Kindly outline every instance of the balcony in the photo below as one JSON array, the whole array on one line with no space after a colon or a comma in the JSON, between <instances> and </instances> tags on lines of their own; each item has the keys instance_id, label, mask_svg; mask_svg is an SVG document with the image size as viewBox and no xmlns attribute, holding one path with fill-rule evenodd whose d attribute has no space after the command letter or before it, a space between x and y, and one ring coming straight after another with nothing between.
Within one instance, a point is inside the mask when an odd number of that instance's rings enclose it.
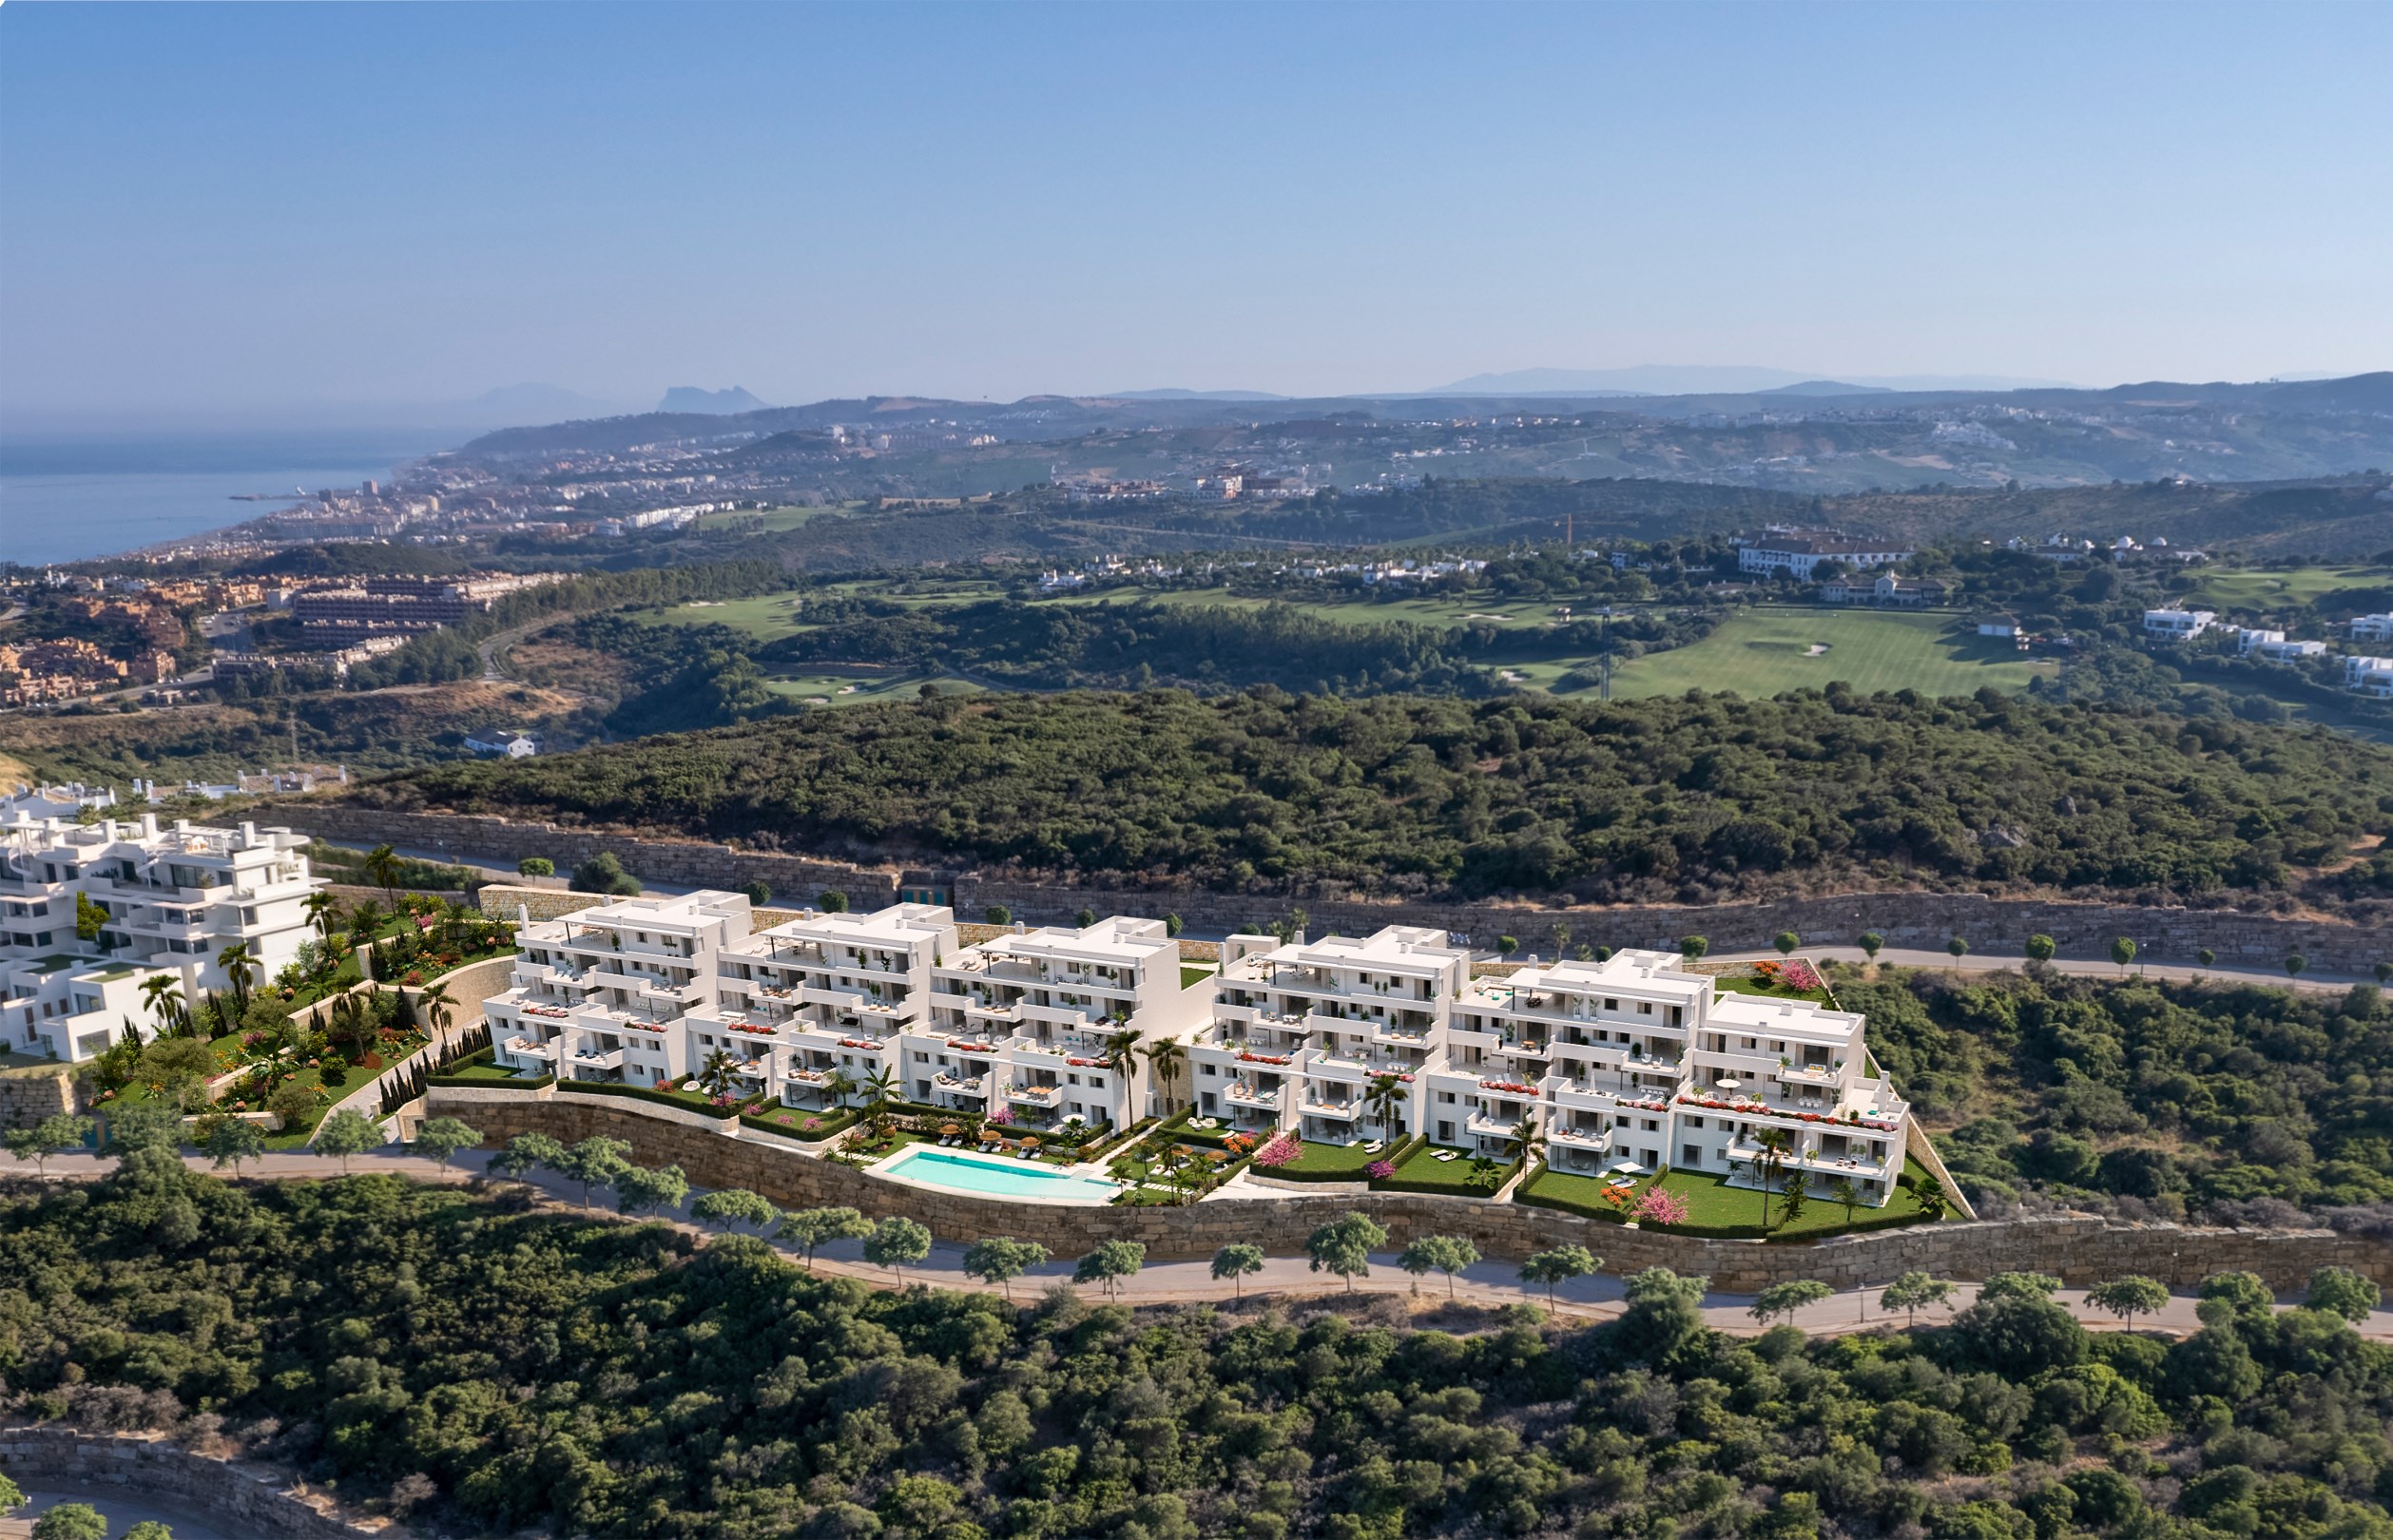
<instances>
[{"instance_id":1,"label":"balcony","mask_svg":"<svg viewBox=\"0 0 2393 1540\"><path fill-rule=\"evenodd\" d=\"M1375 1043L1384 1046L1402 1048L1425 1049L1432 1034L1427 1027L1403 1027L1391 1024L1376 1026L1371 1035Z\"/></svg>"},{"instance_id":2,"label":"balcony","mask_svg":"<svg viewBox=\"0 0 2393 1540\"><path fill-rule=\"evenodd\" d=\"M1283 1104L1283 1091L1279 1088L1264 1088L1247 1083L1233 1083L1223 1093L1225 1100L1235 1106L1277 1111Z\"/></svg>"},{"instance_id":3,"label":"balcony","mask_svg":"<svg viewBox=\"0 0 2393 1540\"><path fill-rule=\"evenodd\" d=\"M773 1024L743 1016L726 1016L721 1019L721 1026L727 1031L743 1036L768 1039L774 1039L781 1035L780 1029Z\"/></svg>"},{"instance_id":4,"label":"balcony","mask_svg":"<svg viewBox=\"0 0 2393 1540\"><path fill-rule=\"evenodd\" d=\"M1063 1088L1059 1086L1036 1086L1015 1085L1009 1088L1007 1095L1009 1101L1048 1109L1059 1107L1063 1099Z\"/></svg>"},{"instance_id":5,"label":"balcony","mask_svg":"<svg viewBox=\"0 0 2393 1540\"><path fill-rule=\"evenodd\" d=\"M965 1014L969 1019L1006 1023L1019 1023L1023 1016L1021 1002L1017 1000L1001 1004L978 1001L967 997L962 999ZM958 997L940 997L940 1003L951 1003Z\"/></svg>"},{"instance_id":6,"label":"balcony","mask_svg":"<svg viewBox=\"0 0 2393 1540\"><path fill-rule=\"evenodd\" d=\"M1299 1107L1303 1114L1349 1122L1357 1120L1361 1114L1361 1104L1356 1101L1317 1101L1310 1093Z\"/></svg>"},{"instance_id":7,"label":"balcony","mask_svg":"<svg viewBox=\"0 0 2393 1540\"><path fill-rule=\"evenodd\" d=\"M620 1070L624 1058L624 1050L620 1049L606 1050L586 1048L574 1049L569 1058L570 1067L577 1070L585 1068Z\"/></svg>"},{"instance_id":8,"label":"balcony","mask_svg":"<svg viewBox=\"0 0 2393 1540\"><path fill-rule=\"evenodd\" d=\"M1602 1149L1609 1146L1611 1136L1609 1131L1557 1124L1548 1130L1547 1138L1553 1143L1591 1149Z\"/></svg>"},{"instance_id":9,"label":"balcony","mask_svg":"<svg viewBox=\"0 0 2393 1540\"><path fill-rule=\"evenodd\" d=\"M986 1075L972 1077L959 1077L942 1070L933 1078L933 1085L936 1090L953 1095L965 1095L984 1098L988 1093L990 1077Z\"/></svg>"},{"instance_id":10,"label":"balcony","mask_svg":"<svg viewBox=\"0 0 2393 1540\"><path fill-rule=\"evenodd\" d=\"M555 1040L535 1040L518 1036L507 1041L500 1046L502 1052L517 1060L536 1060L553 1065L558 1056L559 1047Z\"/></svg>"}]
</instances>

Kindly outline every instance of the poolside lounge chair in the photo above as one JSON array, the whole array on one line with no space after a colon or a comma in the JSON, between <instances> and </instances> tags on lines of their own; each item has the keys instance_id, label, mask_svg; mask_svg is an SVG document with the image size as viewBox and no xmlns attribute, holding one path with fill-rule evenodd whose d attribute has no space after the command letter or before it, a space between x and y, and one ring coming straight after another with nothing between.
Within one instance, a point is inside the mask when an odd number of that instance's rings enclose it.
<instances>
[{"instance_id":1,"label":"poolside lounge chair","mask_svg":"<svg viewBox=\"0 0 2393 1540\"><path fill-rule=\"evenodd\" d=\"M1459 1152L1441 1149L1434 1153L1432 1158L1441 1163L1453 1161L1459 1158Z\"/></svg>"}]
</instances>

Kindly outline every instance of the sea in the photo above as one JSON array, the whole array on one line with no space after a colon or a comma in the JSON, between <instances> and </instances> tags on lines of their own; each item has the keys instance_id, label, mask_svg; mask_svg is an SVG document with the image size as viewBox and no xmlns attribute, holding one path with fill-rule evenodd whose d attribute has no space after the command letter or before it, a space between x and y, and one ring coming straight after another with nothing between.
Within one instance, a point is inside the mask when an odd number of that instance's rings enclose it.
<instances>
[{"instance_id":1,"label":"sea","mask_svg":"<svg viewBox=\"0 0 2393 1540\"><path fill-rule=\"evenodd\" d=\"M453 430L367 430L103 436L0 436L0 562L40 565L102 557L169 542L261 516L322 488L354 488L368 479L388 482L396 467L468 437ZM238 500L269 493L275 501Z\"/></svg>"}]
</instances>

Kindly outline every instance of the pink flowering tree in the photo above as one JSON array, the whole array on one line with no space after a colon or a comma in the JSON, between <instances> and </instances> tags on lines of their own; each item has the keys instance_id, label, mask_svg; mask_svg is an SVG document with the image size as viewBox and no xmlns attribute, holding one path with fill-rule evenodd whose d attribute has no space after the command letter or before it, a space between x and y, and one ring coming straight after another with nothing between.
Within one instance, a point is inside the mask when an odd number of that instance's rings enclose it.
<instances>
[{"instance_id":1,"label":"pink flowering tree","mask_svg":"<svg viewBox=\"0 0 2393 1540\"><path fill-rule=\"evenodd\" d=\"M1365 1168L1365 1176L1372 1180L1381 1180L1394 1176L1396 1169L1394 1163L1384 1159L1370 1163Z\"/></svg>"},{"instance_id":2,"label":"pink flowering tree","mask_svg":"<svg viewBox=\"0 0 2393 1540\"><path fill-rule=\"evenodd\" d=\"M1631 1211L1631 1218L1639 1222L1667 1226L1685 1223L1689 1216L1689 1205L1684 1198L1658 1185L1646 1188Z\"/></svg>"},{"instance_id":3,"label":"pink flowering tree","mask_svg":"<svg viewBox=\"0 0 2393 1540\"><path fill-rule=\"evenodd\" d=\"M1292 1134L1283 1130L1276 1133L1251 1158L1255 1165L1268 1168L1285 1165L1296 1160L1301 1152L1301 1144Z\"/></svg>"},{"instance_id":4,"label":"pink flowering tree","mask_svg":"<svg viewBox=\"0 0 2393 1540\"><path fill-rule=\"evenodd\" d=\"M986 1120L988 1124L998 1126L1011 1126L1014 1121L1014 1115L1010 1106L1000 1106L997 1109L990 1114Z\"/></svg>"},{"instance_id":5,"label":"pink flowering tree","mask_svg":"<svg viewBox=\"0 0 2393 1540\"><path fill-rule=\"evenodd\" d=\"M1792 990L1807 991L1820 990L1824 985L1821 976L1811 964L1802 959L1795 959L1786 963L1781 972L1781 981Z\"/></svg>"}]
</instances>

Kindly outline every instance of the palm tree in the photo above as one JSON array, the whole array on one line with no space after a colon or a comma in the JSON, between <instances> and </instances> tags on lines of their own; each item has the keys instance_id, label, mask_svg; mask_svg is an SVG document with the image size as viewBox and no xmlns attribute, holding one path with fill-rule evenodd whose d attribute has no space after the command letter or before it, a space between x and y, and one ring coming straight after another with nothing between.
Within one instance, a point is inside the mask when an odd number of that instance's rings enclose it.
<instances>
[{"instance_id":1,"label":"palm tree","mask_svg":"<svg viewBox=\"0 0 2393 1540\"><path fill-rule=\"evenodd\" d=\"M1141 1035L1134 1030L1125 1029L1110 1034L1105 1040L1099 1058L1101 1063L1117 1073L1127 1074Z\"/></svg>"},{"instance_id":2,"label":"palm tree","mask_svg":"<svg viewBox=\"0 0 2393 1540\"><path fill-rule=\"evenodd\" d=\"M397 907L396 887L400 862L394 846L386 843L375 847L363 859L362 868L367 876L384 890L387 902L395 911Z\"/></svg>"},{"instance_id":3,"label":"palm tree","mask_svg":"<svg viewBox=\"0 0 2393 1540\"><path fill-rule=\"evenodd\" d=\"M1544 1143L1544 1135L1537 1119L1533 1115L1527 1115L1512 1129L1509 1138L1515 1149L1516 1158L1525 1167L1533 1154L1542 1149Z\"/></svg>"},{"instance_id":4,"label":"palm tree","mask_svg":"<svg viewBox=\"0 0 2393 1540\"><path fill-rule=\"evenodd\" d=\"M1171 1089L1187 1061L1187 1050L1184 1045L1173 1039L1160 1038L1148 1045L1144 1051L1153 1076L1162 1088L1162 1111L1168 1115L1171 1109Z\"/></svg>"},{"instance_id":5,"label":"palm tree","mask_svg":"<svg viewBox=\"0 0 2393 1540\"><path fill-rule=\"evenodd\" d=\"M1384 1132L1394 1138L1396 1108L1406 1098L1400 1082L1395 1074L1382 1074L1374 1077L1364 1093L1363 1102Z\"/></svg>"},{"instance_id":6,"label":"palm tree","mask_svg":"<svg viewBox=\"0 0 2393 1540\"><path fill-rule=\"evenodd\" d=\"M858 1088L858 1083L845 1068L834 1068L823 1086L823 1092L830 1107L836 1108L844 1105L846 1098L854 1094Z\"/></svg>"},{"instance_id":7,"label":"palm tree","mask_svg":"<svg viewBox=\"0 0 2393 1540\"><path fill-rule=\"evenodd\" d=\"M718 1049L710 1053L702 1065L697 1077L701 1088L711 1096L722 1096L727 1093L735 1077L739 1061L725 1049Z\"/></svg>"},{"instance_id":8,"label":"palm tree","mask_svg":"<svg viewBox=\"0 0 2393 1540\"><path fill-rule=\"evenodd\" d=\"M216 959L218 965L225 973L234 992L237 1016L246 1016L249 985L261 972L246 942L237 942L221 950Z\"/></svg>"},{"instance_id":9,"label":"palm tree","mask_svg":"<svg viewBox=\"0 0 2393 1540\"><path fill-rule=\"evenodd\" d=\"M1766 1233L1769 1222L1769 1203L1773 1183L1783 1177L1785 1169L1785 1157L1792 1145L1791 1137L1785 1129L1766 1128L1757 1132L1754 1139L1761 1152L1752 1165L1762 1186L1763 1200L1763 1227Z\"/></svg>"},{"instance_id":10,"label":"palm tree","mask_svg":"<svg viewBox=\"0 0 2393 1540\"><path fill-rule=\"evenodd\" d=\"M188 1019L187 1005L177 979L172 974L157 973L145 980L140 988L150 1013L157 1023L159 1036L179 1035Z\"/></svg>"},{"instance_id":11,"label":"palm tree","mask_svg":"<svg viewBox=\"0 0 2393 1540\"><path fill-rule=\"evenodd\" d=\"M897 1078L886 1068L877 1068L864 1082L862 1088L869 1097L867 1117L876 1126L877 1130L885 1126L888 1120L888 1107L898 1088Z\"/></svg>"},{"instance_id":12,"label":"palm tree","mask_svg":"<svg viewBox=\"0 0 2393 1540\"><path fill-rule=\"evenodd\" d=\"M457 1002L449 994L445 983L436 982L421 991L417 997L416 1006L433 1027L435 1035L446 1031L454 1017Z\"/></svg>"},{"instance_id":13,"label":"palm tree","mask_svg":"<svg viewBox=\"0 0 2393 1540\"><path fill-rule=\"evenodd\" d=\"M318 891L306 897L303 906L304 912L320 937L327 942L338 920L338 906L337 896L327 891Z\"/></svg>"}]
</instances>

